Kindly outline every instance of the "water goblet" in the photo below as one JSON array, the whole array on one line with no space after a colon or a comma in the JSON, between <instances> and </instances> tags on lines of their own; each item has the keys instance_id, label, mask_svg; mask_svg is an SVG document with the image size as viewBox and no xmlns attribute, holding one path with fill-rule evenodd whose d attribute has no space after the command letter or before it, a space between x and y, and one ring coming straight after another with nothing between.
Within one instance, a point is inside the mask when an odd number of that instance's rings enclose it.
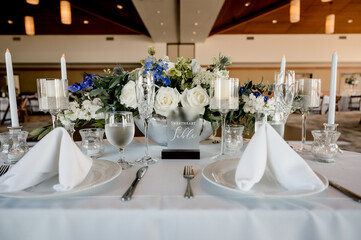
<instances>
[{"instance_id":1,"label":"water goblet","mask_svg":"<svg viewBox=\"0 0 361 240\"><path fill-rule=\"evenodd\" d=\"M50 113L52 117L53 128L58 127L59 115L63 110L68 109L69 105L68 84L68 80L66 79L46 78L37 79L37 87L39 103L39 110Z\"/></svg>"},{"instance_id":2,"label":"water goblet","mask_svg":"<svg viewBox=\"0 0 361 240\"><path fill-rule=\"evenodd\" d=\"M296 82L295 95L293 103L294 108L299 109L302 114L302 134L301 147L295 151L302 152L308 152L305 147L306 141L306 127L307 115L310 108L315 108L319 107L320 103L321 87L321 79L298 79Z\"/></svg>"},{"instance_id":3,"label":"water goblet","mask_svg":"<svg viewBox=\"0 0 361 240\"><path fill-rule=\"evenodd\" d=\"M295 72L290 70L286 71L276 71L274 78L274 89L275 109L275 113L273 119L274 122L281 122L285 123L291 111L292 106L295 92Z\"/></svg>"},{"instance_id":4,"label":"water goblet","mask_svg":"<svg viewBox=\"0 0 361 240\"><path fill-rule=\"evenodd\" d=\"M133 139L135 130L133 116L132 112L114 111L116 112L107 112L105 115L105 131L107 139L109 143L118 148L120 157L118 161L122 168L123 169L127 169L133 166L133 163L127 161L125 157L124 150L125 146L131 143Z\"/></svg>"},{"instance_id":5,"label":"water goblet","mask_svg":"<svg viewBox=\"0 0 361 240\"><path fill-rule=\"evenodd\" d=\"M209 93L210 93L210 108L212 111L216 111L220 112L222 125L221 148L221 152L214 157L219 157L225 155L224 150L224 143L225 129L226 117L229 111L235 111L239 109L239 78L217 78L211 81Z\"/></svg>"},{"instance_id":6,"label":"water goblet","mask_svg":"<svg viewBox=\"0 0 361 240\"><path fill-rule=\"evenodd\" d=\"M153 109L155 96L155 91L154 76L149 70L148 72L139 72L136 81L136 97L138 106L138 110L140 117L144 124L145 146L145 155L136 161L136 163L143 164L147 164L147 165L156 163L157 159L153 158L149 155L148 148L148 125L149 121L152 116Z\"/></svg>"}]
</instances>

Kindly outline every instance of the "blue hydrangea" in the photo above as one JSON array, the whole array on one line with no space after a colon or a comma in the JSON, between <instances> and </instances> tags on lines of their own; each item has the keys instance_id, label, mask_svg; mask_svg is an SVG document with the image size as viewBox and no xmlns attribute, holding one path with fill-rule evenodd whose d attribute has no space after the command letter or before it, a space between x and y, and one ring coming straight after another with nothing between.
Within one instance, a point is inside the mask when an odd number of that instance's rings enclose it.
<instances>
[{"instance_id":1,"label":"blue hydrangea","mask_svg":"<svg viewBox=\"0 0 361 240\"><path fill-rule=\"evenodd\" d=\"M73 92L82 91L83 89L83 88L80 84L76 83L75 84L68 86L68 90L71 92Z\"/></svg>"},{"instance_id":2,"label":"blue hydrangea","mask_svg":"<svg viewBox=\"0 0 361 240\"><path fill-rule=\"evenodd\" d=\"M240 87L239 94L240 95L242 95L245 90L245 87Z\"/></svg>"},{"instance_id":3,"label":"blue hydrangea","mask_svg":"<svg viewBox=\"0 0 361 240\"><path fill-rule=\"evenodd\" d=\"M269 96L264 96L264 101L266 104L269 98Z\"/></svg>"},{"instance_id":4,"label":"blue hydrangea","mask_svg":"<svg viewBox=\"0 0 361 240\"><path fill-rule=\"evenodd\" d=\"M260 96L262 94L258 92L253 92L253 94L256 98Z\"/></svg>"}]
</instances>

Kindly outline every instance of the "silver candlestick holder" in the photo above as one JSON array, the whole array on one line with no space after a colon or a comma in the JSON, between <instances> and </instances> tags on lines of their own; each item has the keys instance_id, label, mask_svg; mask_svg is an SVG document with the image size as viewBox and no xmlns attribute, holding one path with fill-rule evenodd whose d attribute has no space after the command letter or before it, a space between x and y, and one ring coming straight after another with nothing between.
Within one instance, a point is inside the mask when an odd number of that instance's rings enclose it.
<instances>
[{"instance_id":1,"label":"silver candlestick holder","mask_svg":"<svg viewBox=\"0 0 361 240\"><path fill-rule=\"evenodd\" d=\"M313 129L312 134L314 138L314 141L311 148L311 151L315 158L315 160L320 162L327 163L334 163L336 158L342 151L337 144L337 141L341 134L341 133L337 131L337 128L338 124L332 124L324 123L324 130L314 130Z\"/></svg>"}]
</instances>

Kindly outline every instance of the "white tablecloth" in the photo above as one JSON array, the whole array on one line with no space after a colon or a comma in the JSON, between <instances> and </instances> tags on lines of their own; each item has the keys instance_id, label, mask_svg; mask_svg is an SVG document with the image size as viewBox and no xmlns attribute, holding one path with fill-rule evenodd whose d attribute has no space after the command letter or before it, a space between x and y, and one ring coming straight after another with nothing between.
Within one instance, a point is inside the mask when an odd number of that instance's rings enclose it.
<instances>
[{"instance_id":1,"label":"white tablecloth","mask_svg":"<svg viewBox=\"0 0 361 240\"><path fill-rule=\"evenodd\" d=\"M284 239L289 240L334 239L357 240L361 239L361 205L331 187L321 193L312 196L293 199L282 198L273 199L242 195L219 188L208 182L201 175L202 168L213 161L208 157L220 150L220 144L214 145L209 142L201 145L201 160L163 160L151 166L139 184L131 201L123 202L119 199L132 182L138 167L123 171L117 179L103 186L74 195L57 199L28 200L0 197L0 240L51 239L84 239L88 240L127 239L170 239L174 240L195 239L228 239ZM347 152L334 164L322 164L310 162L312 167L326 176L360 194L361 190L360 180L361 172L361 154ZM197 174L192 183L195 198L188 200L183 198L186 182L182 177L183 167L192 163ZM143 142L138 139L126 148L126 156L133 161L143 154ZM116 159L115 147L107 146L105 154L101 159ZM159 158L162 147L153 145L149 149L152 155ZM305 158L312 158L307 153Z\"/></svg>"}]
</instances>

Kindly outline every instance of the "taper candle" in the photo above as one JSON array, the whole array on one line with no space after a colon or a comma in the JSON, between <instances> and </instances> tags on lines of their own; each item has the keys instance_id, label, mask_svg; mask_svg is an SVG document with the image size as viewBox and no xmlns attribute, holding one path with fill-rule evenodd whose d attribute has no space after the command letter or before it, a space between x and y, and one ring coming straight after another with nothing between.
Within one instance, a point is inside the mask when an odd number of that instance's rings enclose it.
<instances>
[{"instance_id":1,"label":"taper candle","mask_svg":"<svg viewBox=\"0 0 361 240\"><path fill-rule=\"evenodd\" d=\"M17 108L17 102L15 89L15 85L13 73L12 60L11 55L9 50L7 49L5 54L6 68L7 72L8 92L10 107L11 119L12 127L19 127L18 113Z\"/></svg>"}]
</instances>

